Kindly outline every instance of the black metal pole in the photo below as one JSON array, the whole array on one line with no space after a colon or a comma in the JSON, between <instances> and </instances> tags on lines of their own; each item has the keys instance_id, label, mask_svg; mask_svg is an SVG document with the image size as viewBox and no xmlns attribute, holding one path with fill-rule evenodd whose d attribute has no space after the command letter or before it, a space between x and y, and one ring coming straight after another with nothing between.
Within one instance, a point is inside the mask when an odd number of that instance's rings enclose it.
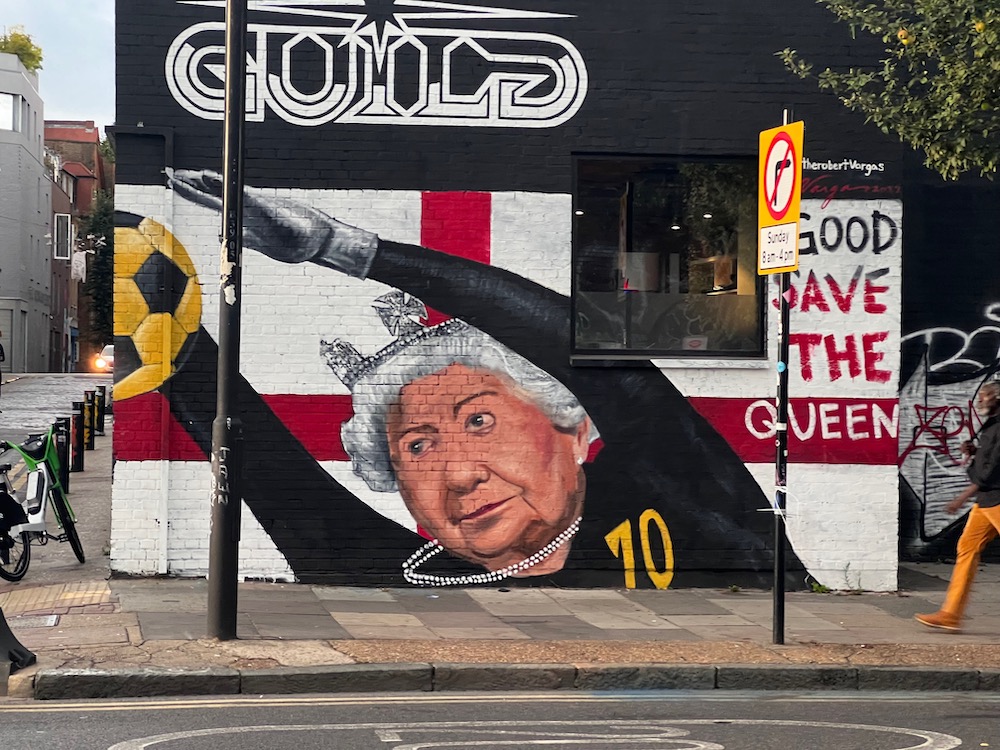
<instances>
[{"instance_id":1,"label":"black metal pole","mask_svg":"<svg viewBox=\"0 0 1000 750\"><path fill-rule=\"evenodd\" d=\"M2 608L0 608L0 661L9 661L11 665L11 672L30 666L36 662L36 655L23 646L16 638L12 632L5 618Z\"/></svg>"},{"instance_id":2,"label":"black metal pole","mask_svg":"<svg viewBox=\"0 0 1000 750\"><path fill-rule=\"evenodd\" d=\"M217 409L212 432L212 455L213 485L208 585L207 636L221 640L236 639L238 548L242 496L240 482L242 427L239 417L238 397L241 297L241 267L243 212L243 180L246 74L247 0L226 0L225 84L226 88L223 155L224 167L222 250L220 277L220 318L218 348Z\"/></svg>"},{"instance_id":3,"label":"black metal pole","mask_svg":"<svg viewBox=\"0 0 1000 750\"><path fill-rule=\"evenodd\" d=\"M784 513L786 506L786 499L788 424L788 404L789 308L790 272L782 272L780 276L780 316L778 366L779 371L776 404L776 466L774 531L773 637L773 644L784 644L785 596L785 554L786 538Z\"/></svg>"},{"instance_id":4,"label":"black metal pole","mask_svg":"<svg viewBox=\"0 0 1000 750\"><path fill-rule=\"evenodd\" d=\"M85 471L85 405L83 401L72 402L71 433L71 453L70 470L74 472Z\"/></svg>"},{"instance_id":5,"label":"black metal pole","mask_svg":"<svg viewBox=\"0 0 1000 750\"><path fill-rule=\"evenodd\" d=\"M95 399L95 390L84 390L84 443L85 450L95 450L95 418L96 414Z\"/></svg>"},{"instance_id":6,"label":"black metal pole","mask_svg":"<svg viewBox=\"0 0 1000 750\"><path fill-rule=\"evenodd\" d=\"M70 418L66 417L58 417L56 420L54 434L55 435L58 458L60 466L59 479L63 489L66 493L70 493Z\"/></svg>"},{"instance_id":7,"label":"black metal pole","mask_svg":"<svg viewBox=\"0 0 1000 750\"><path fill-rule=\"evenodd\" d=\"M773 644L783 644L785 631L785 557L786 535L785 522L788 443L788 383L789 379L790 273L786 271L780 274L778 364L778 378L776 400L776 453L774 527L773 635ZM786 108L783 113L783 126L791 122L791 110Z\"/></svg>"},{"instance_id":8,"label":"black metal pole","mask_svg":"<svg viewBox=\"0 0 1000 750\"><path fill-rule=\"evenodd\" d=\"M95 431L97 435L104 436L105 432L106 399L107 391L107 386L100 385L96 387L96 408Z\"/></svg>"}]
</instances>

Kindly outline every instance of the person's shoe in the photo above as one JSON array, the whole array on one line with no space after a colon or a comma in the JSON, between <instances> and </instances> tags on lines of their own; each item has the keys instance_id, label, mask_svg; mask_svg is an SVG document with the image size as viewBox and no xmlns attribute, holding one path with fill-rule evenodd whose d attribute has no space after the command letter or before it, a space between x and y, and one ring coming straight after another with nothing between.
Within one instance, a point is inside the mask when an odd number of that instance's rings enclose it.
<instances>
[{"instance_id":1,"label":"person's shoe","mask_svg":"<svg viewBox=\"0 0 1000 750\"><path fill-rule=\"evenodd\" d=\"M960 621L952 615L940 611L932 614L916 614L915 619L922 624L930 628L943 630L951 632L961 632Z\"/></svg>"}]
</instances>

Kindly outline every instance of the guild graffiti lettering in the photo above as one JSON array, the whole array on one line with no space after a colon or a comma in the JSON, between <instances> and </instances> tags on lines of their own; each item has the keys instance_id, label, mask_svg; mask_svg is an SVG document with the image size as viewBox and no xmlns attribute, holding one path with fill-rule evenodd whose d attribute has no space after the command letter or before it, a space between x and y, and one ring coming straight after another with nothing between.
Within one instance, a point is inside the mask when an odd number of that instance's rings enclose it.
<instances>
[{"instance_id":1,"label":"guild graffiti lettering","mask_svg":"<svg viewBox=\"0 0 1000 750\"><path fill-rule=\"evenodd\" d=\"M280 0L250 0L251 22L248 26L246 119L261 123L269 111L287 123L310 128L330 123L528 128L551 128L566 122L578 112L587 94L588 76L583 58L573 44L554 34L497 28L515 21L572 18L565 14L486 7L429 0L300 1ZM224 21L196 23L182 31L170 45L165 61L165 76L173 97L185 110L205 120L224 119ZM224 8L224 0L189 0L188 4Z\"/></svg>"}]
</instances>

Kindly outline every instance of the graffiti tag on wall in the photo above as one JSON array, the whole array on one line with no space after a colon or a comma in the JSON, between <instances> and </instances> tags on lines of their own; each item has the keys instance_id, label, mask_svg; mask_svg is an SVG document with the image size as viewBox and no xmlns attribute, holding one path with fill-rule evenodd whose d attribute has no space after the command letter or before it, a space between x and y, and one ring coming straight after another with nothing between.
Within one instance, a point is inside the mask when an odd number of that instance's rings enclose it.
<instances>
[{"instance_id":1,"label":"graffiti tag on wall","mask_svg":"<svg viewBox=\"0 0 1000 750\"><path fill-rule=\"evenodd\" d=\"M918 516L907 543L915 552L955 524L955 518L943 509L968 483L965 463L959 449L960 442L974 438L983 421L972 409L976 394L982 384L995 376L1000 362L1000 304L990 304L983 311L984 324L971 331L948 327L927 328L907 334L902 338L904 350L919 350L919 364L900 391L901 413L899 456L900 476L910 503L916 503Z\"/></svg>"}]
</instances>

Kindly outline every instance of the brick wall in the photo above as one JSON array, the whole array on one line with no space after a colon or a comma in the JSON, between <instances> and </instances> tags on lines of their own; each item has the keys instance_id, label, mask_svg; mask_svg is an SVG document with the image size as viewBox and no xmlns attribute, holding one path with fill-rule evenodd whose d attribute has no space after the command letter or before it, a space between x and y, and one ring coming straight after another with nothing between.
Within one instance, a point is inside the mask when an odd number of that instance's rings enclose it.
<instances>
[{"instance_id":1,"label":"brick wall","mask_svg":"<svg viewBox=\"0 0 1000 750\"><path fill-rule=\"evenodd\" d=\"M436 121L423 125L353 104L320 125L288 116L296 108L279 102L278 81L259 89L248 129L247 179L269 199L293 199L392 242L428 247L485 264L474 290L459 285L465 271L431 276L419 265L391 277L405 291L440 304L441 316L461 316L565 383L591 413L603 437L589 451L584 519L565 569L552 574L567 585L718 585L767 579L770 477L766 412L747 415L754 403L773 399L776 360L772 311L767 359L750 362L656 360L660 371L618 367L583 372L568 365L568 340L545 338L569 324L556 295L569 294L572 244L572 154L584 152L710 156L755 155L757 131L772 126L790 101L807 124L807 157L893 164L894 148L830 99L787 77L772 52L790 45L834 63L857 55L817 7L795 4L796 24L778 23L793 8L720 2L697 11L636 1L626 13L609 2L533 2L532 10L572 16L479 18L467 23L505 32L512 49L564 56L563 75L578 87L563 97L577 107L553 121L506 122L497 98L473 128ZM220 123L211 118L212 96L194 104L192 77L211 84L208 69L179 66L216 31L191 32L194 23L220 23L219 11L158 1L120 12L117 208L164 225L190 258L201 290L201 332L190 337L164 317L157 340L174 340L172 357L147 355L136 345L132 365L116 372L117 441L112 563L118 571L202 574L207 568L208 463L205 421L214 403L213 342L218 316L218 215L164 188L163 168L218 168ZM399 493L376 489L352 472L339 425L366 402L331 374L319 341L342 338L368 357L394 341L371 306L393 288L377 278L356 279L313 264L288 265L248 250L244 257L241 367L255 428L241 554L243 575L376 585L400 582L400 565L426 536ZM815 254L804 255L793 322L792 393L807 436L789 472L789 529L798 557L812 576L830 587L893 589L896 569L895 401L899 358L901 231L884 247L877 247L873 222L902 229L902 208L898 198L805 200L803 232L826 233ZM323 31L313 49L302 50L290 79L303 90L322 88ZM281 64L273 49L289 32L256 26L253 53L261 71ZM136 331L126 320L137 297L116 296L119 358L127 362ZM491 71L455 64L457 90ZM250 22L294 26L298 20L270 15ZM483 574L442 568L448 581ZM877 414L887 414L890 425L876 438ZM121 284L135 259L120 257ZM430 79L440 74L440 63L428 63ZM412 59L399 50L400 71Z\"/></svg>"}]
</instances>

